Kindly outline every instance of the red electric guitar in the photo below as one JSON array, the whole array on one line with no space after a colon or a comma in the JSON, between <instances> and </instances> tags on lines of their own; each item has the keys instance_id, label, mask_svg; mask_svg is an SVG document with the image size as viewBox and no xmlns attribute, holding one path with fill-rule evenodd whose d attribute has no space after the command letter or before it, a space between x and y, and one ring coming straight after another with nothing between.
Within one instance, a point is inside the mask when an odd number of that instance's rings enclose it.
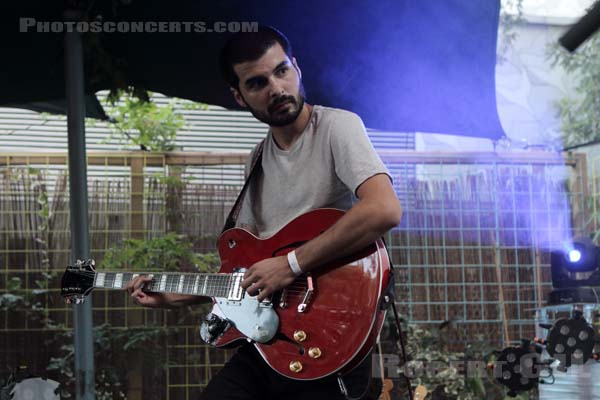
<instances>
[{"instance_id":1,"label":"red electric guitar","mask_svg":"<svg viewBox=\"0 0 600 400\"><path fill-rule=\"evenodd\" d=\"M235 228L225 231L218 240L218 249L222 264L220 273L147 273L154 279L145 287L145 291L188 294L213 297L213 309L200 328L202 338L217 347L232 345L241 340L251 341L271 368L289 378L301 380L317 379L332 374L342 374L352 369L369 353L382 326L385 312L381 310L381 299L390 279L390 265L383 242L379 240L353 256L344 258L320 267L310 273L299 276L293 283L267 300L258 302L254 296L247 295L240 285L245 269L266 258L284 255L324 232L344 215L343 211L332 209L318 209L297 217L273 236L262 240L244 229ZM95 271L93 261L79 262L68 267L62 278L61 294L69 301L81 302L93 288L122 289L128 281L141 273Z\"/></svg>"}]
</instances>

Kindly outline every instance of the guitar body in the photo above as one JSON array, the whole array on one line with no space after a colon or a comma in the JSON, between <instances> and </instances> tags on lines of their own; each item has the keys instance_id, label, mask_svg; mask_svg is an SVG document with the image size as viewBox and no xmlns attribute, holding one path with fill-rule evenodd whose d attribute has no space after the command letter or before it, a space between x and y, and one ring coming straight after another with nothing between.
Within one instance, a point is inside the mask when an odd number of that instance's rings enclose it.
<instances>
[{"instance_id":1,"label":"guitar body","mask_svg":"<svg viewBox=\"0 0 600 400\"><path fill-rule=\"evenodd\" d=\"M353 255L321 266L313 272L301 275L291 284L262 302L247 294L241 286L245 269L264 259L284 255L324 232L344 215L343 211L332 209L318 209L302 215L292 221L272 237L261 239L245 230L236 228L225 231L218 240L218 250L223 264L219 273L207 273L96 271L94 260L79 260L73 265L68 265L61 282L61 294L67 302L82 303L94 288L123 290L128 282L143 274L151 279L142 287L146 292L173 293L209 297L213 298L213 312L209 314L199 330L204 341L220 347L235 345L241 340L251 341L269 366L282 375L299 380L311 380L350 371L368 355L382 326L385 313L380 307L382 292L390 280L390 265L383 242L379 240Z\"/></svg>"},{"instance_id":2,"label":"guitar body","mask_svg":"<svg viewBox=\"0 0 600 400\"><path fill-rule=\"evenodd\" d=\"M299 276L294 283L273 298L272 306L279 318L279 327L276 335L266 343L253 343L270 367L282 375L293 379L304 380L318 379L331 374L342 374L349 371L368 355L382 326L385 313L379 309L382 292L390 278L390 266L386 250L381 239L357 254L318 268L309 274ZM324 232L345 214L341 210L331 209L318 209L297 217L272 237L260 239L244 229L235 228L224 232L218 240L218 249L222 264L221 273L233 273L242 268L249 268L255 263L267 258L284 255ZM232 326L212 343L217 346L226 346L247 338ZM312 282L312 294L306 298ZM215 300L215 308L219 308L219 303Z\"/></svg>"}]
</instances>

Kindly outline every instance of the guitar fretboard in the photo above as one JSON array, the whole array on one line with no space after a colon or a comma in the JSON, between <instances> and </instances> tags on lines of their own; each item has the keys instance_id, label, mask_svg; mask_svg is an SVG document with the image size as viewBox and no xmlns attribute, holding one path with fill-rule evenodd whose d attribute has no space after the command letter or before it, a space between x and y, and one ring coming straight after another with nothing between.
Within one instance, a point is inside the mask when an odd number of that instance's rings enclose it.
<instances>
[{"instance_id":1,"label":"guitar fretboard","mask_svg":"<svg viewBox=\"0 0 600 400\"><path fill-rule=\"evenodd\" d=\"M152 276L152 281L146 284L145 290L155 292L186 294L193 295L215 297L226 297L232 295L232 289L236 292L241 291L240 285L243 274L236 274L216 273L212 274L204 273L143 273L121 272L96 272L94 280L94 287L110 289L123 289L128 282L141 275L147 275Z\"/></svg>"}]
</instances>

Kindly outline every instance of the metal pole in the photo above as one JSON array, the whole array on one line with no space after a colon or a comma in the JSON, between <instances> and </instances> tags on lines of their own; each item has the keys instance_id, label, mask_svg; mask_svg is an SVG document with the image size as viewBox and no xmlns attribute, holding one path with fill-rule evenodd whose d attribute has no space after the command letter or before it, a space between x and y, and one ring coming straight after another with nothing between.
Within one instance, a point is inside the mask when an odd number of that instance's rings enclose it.
<instances>
[{"instance_id":1,"label":"metal pole","mask_svg":"<svg viewBox=\"0 0 600 400\"><path fill-rule=\"evenodd\" d=\"M71 257L73 263L78 259L84 260L90 258L88 211L87 174L85 138L85 113L84 90L83 58L81 34L75 31L65 33L65 73L67 108L70 203L71 246ZM76 392L75 396L77 400L94 400L94 373L93 350L92 311L91 297L83 303L74 305L73 319L74 327L74 335ZM64 14L65 20L74 21L79 21L81 14L78 10L66 10Z\"/></svg>"}]
</instances>

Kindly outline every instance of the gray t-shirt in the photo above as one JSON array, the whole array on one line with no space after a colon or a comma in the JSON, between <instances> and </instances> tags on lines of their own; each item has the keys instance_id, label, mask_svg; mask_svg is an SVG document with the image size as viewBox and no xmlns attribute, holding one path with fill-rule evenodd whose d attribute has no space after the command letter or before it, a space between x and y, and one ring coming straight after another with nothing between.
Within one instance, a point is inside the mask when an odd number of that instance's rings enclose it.
<instances>
[{"instance_id":1,"label":"gray t-shirt","mask_svg":"<svg viewBox=\"0 0 600 400\"><path fill-rule=\"evenodd\" d=\"M392 177L372 146L360 117L350 111L314 105L310 120L302 134L288 151L281 150L274 141L271 131L267 133L262 156L262 174L251 183L243 203L236 225L250 230L262 237L272 236L295 217L317 208L336 208L348 211L357 200L355 191L368 178L382 173ZM255 147L246 165L246 177L249 173L249 165L256 149Z\"/></svg>"}]
</instances>

